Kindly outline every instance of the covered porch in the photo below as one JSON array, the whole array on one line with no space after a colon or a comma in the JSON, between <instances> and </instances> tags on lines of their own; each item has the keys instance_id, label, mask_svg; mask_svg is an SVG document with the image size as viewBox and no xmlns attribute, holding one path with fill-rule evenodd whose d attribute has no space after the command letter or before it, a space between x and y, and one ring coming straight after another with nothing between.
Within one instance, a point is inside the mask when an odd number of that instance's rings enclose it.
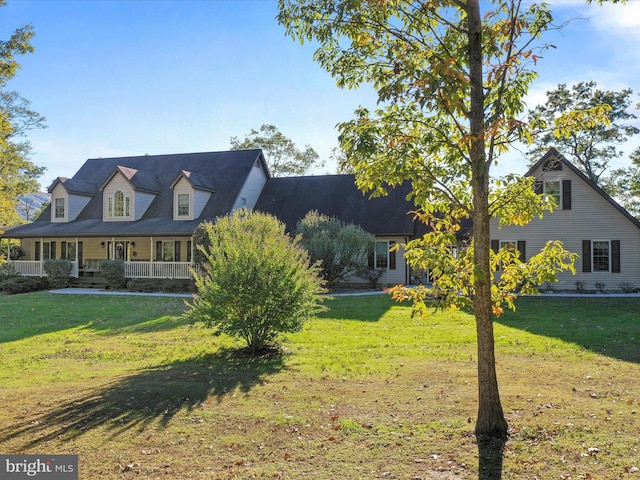
<instances>
[{"instance_id":1,"label":"covered porch","mask_svg":"<svg viewBox=\"0 0 640 480\"><path fill-rule=\"evenodd\" d=\"M101 260L124 260L125 278L191 279L194 266L192 261L194 245L192 237L136 237L124 238L116 237L104 238L100 237L94 238L42 238L26 238L21 240L22 258L12 260L7 250L7 258L19 274L26 276L45 276L44 264L47 259L65 259L70 261L72 265L71 276L75 278L98 275Z\"/></svg>"}]
</instances>

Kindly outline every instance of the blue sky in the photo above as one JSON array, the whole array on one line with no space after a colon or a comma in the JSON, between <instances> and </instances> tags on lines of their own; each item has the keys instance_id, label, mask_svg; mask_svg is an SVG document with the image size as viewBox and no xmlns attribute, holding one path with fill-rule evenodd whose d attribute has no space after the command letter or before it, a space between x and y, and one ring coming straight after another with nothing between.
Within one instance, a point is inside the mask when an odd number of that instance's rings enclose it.
<instances>
[{"instance_id":1,"label":"blue sky","mask_svg":"<svg viewBox=\"0 0 640 480\"><path fill-rule=\"evenodd\" d=\"M335 124L351 119L358 105L375 106L375 94L368 90L346 91L336 88L335 81L312 60L313 46L292 41L276 21L277 1L268 0L152 1L106 1L10 0L0 11L0 38L6 39L12 30L24 24L32 24L38 36L34 39L35 53L19 58L23 68L7 86L32 101L32 108L46 117L48 128L27 135L34 148L33 162L48 168L40 183L46 188L57 176L72 176L87 158L226 150L232 136L242 137L265 123L273 124L301 147L310 144L325 160L337 144ZM630 87L634 89L634 103L640 100L640 1L631 1L628 5L586 6L583 1L551 1L557 24L573 17L571 24L546 38L558 47L547 52L538 63L539 77L528 98L531 106L543 102L546 92L561 83L595 80L602 89L617 90ZM526 162L515 152L507 156L496 171L524 173ZM335 173L335 165L329 163L313 173Z\"/></svg>"}]
</instances>

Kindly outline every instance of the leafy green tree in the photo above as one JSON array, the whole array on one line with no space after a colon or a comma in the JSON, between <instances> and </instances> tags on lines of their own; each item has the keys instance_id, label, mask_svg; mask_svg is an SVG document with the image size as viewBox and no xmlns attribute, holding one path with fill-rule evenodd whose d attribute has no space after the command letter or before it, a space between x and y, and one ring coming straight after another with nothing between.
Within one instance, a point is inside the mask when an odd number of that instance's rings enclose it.
<instances>
[{"instance_id":1,"label":"leafy green tree","mask_svg":"<svg viewBox=\"0 0 640 480\"><path fill-rule=\"evenodd\" d=\"M629 111L633 89L625 89L618 92L599 90L595 81L577 83L569 89L565 84L560 84L556 90L547 92L547 99L545 103L534 108L530 113L530 122L535 123L544 131L535 138L533 147L528 154L533 164L539 159L549 147L555 147L564 153L570 154L584 174L599 186L607 186L606 182L601 181L603 174L607 169L611 160L622 156L623 152L617 146L623 144L631 137L640 133L640 129L627 122L638 117ZM574 111L585 111L604 104L609 107L606 116L608 121L589 125L575 124L570 135L558 137L555 133L555 121L564 114Z\"/></svg>"},{"instance_id":2,"label":"leafy green tree","mask_svg":"<svg viewBox=\"0 0 640 480\"><path fill-rule=\"evenodd\" d=\"M554 280L559 269L572 269L575 257L558 242L550 242L544 250L524 264L507 245L494 255L490 248L490 217L496 217L501 224L525 224L551 206L533 191L533 179L513 176L491 180L491 167L513 142L530 140L535 133L525 120L524 97L535 77L534 67L546 45L540 43L541 35L551 26L552 16L547 5L510 0L486 2L475 0L410 1L360 0L279 0L279 21L293 38L318 44L313 58L337 79L338 86L348 88L371 86L377 90L379 106L374 112L360 106L354 120L339 125L341 143L361 189L379 195L407 180L411 181L413 200L423 221L431 227L431 233L407 244L407 259L414 268L429 268L436 276L434 288L398 289L395 296L414 300L415 307L427 313L430 306L473 308L476 324L478 351L478 413L474 432L478 441L480 479L500 478L508 427L502 410L495 367L493 319L505 306L514 308L515 290L535 291L535 282ZM584 111L567 113L554 125L558 134L567 137L576 121L588 125L603 120L607 107L599 106ZM456 258L449 251L464 218L473 220L473 235L468 247ZM502 273L497 282L498 265Z\"/></svg>"},{"instance_id":3,"label":"leafy green tree","mask_svg":"<svg viewBox=\"0 0 640 480\"><path fill-rule=\"evenodd\" d=\"M262 149L272 177L295 176L305 174L311 167L324 165L319 160L319 155L307 144L303 150L298 149L294 142L282 134L274 125L264 124L258 130L252 129L250 133L244 140L240 140L236 137L231 137L231 150L237 150L258 148Z\"/></svg>"},{"instance_id":4,"label":"leafy green tree","mask_svg":"<svg viewBox=\"0 0 640 480\"><path fill-rule=\"evenodd\" d=\"M29 160L31 149L29 142L15 140L24 136L26 131L33 128L41 128L44 124L44 118L29 108L29 102L15 92L0 91L0 227L22 222L16 210L16 200L18 196L39 190L37 179L43 172L44 168L38 167ZM8 40L0 40L0 89L4 88L8 80L15 76L20 66L15 57L33 52L31 40L34 35L32 26L25 26L15 30ZM0 8L6 4L5 0L0 0Z\"/></svg>"},{"instance_id":5,"label":"leafy green tree","mask_svg":"<svg viewBox=\"0 0 640 480\"><path fill-rule=\"evenodd\" d=\"M629 212L640 220L640 147L630 155L631 164L630 166L613 170L610 175L602 180L602 188L611 195Z\"/></svg>"},{"instance_id":6,"label":"leafy green tree","mask_svg":"<svg viewBox=\"0 0 640 480\"><path fill-rule=\"evenodd\" d=\"M322 276L328 287L333 287L350 276L364 271L367 267L369 254L373 251L375 244L375 237L356 225L347 223L335 217L329 217L312 210L297 224L296 232L300 237L301 245L305 247L310 257L313 262L320 262Z\"/></svg>"},{"instance_id":7,"label":"leafy green tree","mask_svg":"<svg viewBox=\"0 0 640 480\"><path fill-rule=\"evenodd\" d=\"M301 329L305 321L321 310L321 295L324 291L318 265L311 265L306 250L285 233L285 226L274 217L262 213L240 210L230 216L218 218L215 223L205 223L202 227L207 236L207 248L199 247L206 258L202 274L194 274L198 291L185 314L192 319L214 329L215 334L227 334L245 340L250 353L258 353L275 342L282 333L295 332Z\"/></svg>"}]
</instances>

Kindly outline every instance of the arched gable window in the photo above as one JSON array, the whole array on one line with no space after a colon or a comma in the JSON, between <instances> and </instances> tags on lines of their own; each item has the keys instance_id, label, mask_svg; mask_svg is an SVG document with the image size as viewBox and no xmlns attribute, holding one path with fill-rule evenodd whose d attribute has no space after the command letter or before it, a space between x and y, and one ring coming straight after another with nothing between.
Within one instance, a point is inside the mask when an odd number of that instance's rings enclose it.
<instances>
[{"instance_id":1,"label":"arched gable window","mask_svg":"<svg viewBox=\"0 0 640 480\"><path fill-rule=\"evenodd\" d=\"M126 217L130 216L130 198L124 194L120 189L114 193L113 197L109 197L109 216L114 217Z\"/></svg>"}]
</instances>

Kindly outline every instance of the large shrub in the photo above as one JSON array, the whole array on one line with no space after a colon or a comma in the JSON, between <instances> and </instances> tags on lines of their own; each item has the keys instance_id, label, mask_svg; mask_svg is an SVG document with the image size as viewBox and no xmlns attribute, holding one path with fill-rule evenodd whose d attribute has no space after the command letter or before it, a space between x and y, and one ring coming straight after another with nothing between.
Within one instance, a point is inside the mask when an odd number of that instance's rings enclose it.
<instances>
[{"instance_id":1,"label":"large shrub","mask_svg":"<svg viewBox=\"0 0 640 480\"><path fill-rule=\"evenodd\" d=\"M46 277L34 277L18 276L4 279L0 279L0 291L9 294L15 294L26 293L49 289L49 284Z\"/></svg>"},{"instance_id":2,"label":"large shrub","mask_svg":"<svg viewBox=\"0 0 640 480\"><path fill-rule=\"evenodd\" d=\"M126 279L124 275L124 260L102 260L100 263L100 274L107 282L107 289L117 290L122 289L126 286Z\"/></svg>"},{"instance_id":3,"label":"large shrub","mask_svg":"<svg viewBox=\"0 0 640 480\"><path fill-rule=\"evenodd\" d=\"M296 233L301 236L301 243L308 251L312 261L319 261L322 269L322 275L328 286L332 287L351 276L367 270L369 253L373 251L375 244L375 237L358 226L344 222L334 217L328 217L312 210L297 224Z\"/></svg>"},{"instance_id":4,"label":"large shrub","mask_svg":"<svg viewBox=\"0 0 640 480\"><path fill-rule=\"evenodd\" d=\"M64 259L53 260L51 259L44 260L44 271L48 278L49 286L52 288L65 288L69 286L70 282L70 276L72 272L73 266L71 261Z\"/></svg>"},{"instance_id":5,"label":"large shrub","mask_svg":"<svg viewBox=\"0 0 640 480\"><path fill-rule=\"evenodd\" d=\"M274 217L260 213L241 210L231 216L218 218L215 224L207 223L201 227L206 234L208 248L200 247L205 259L203 273L194 275L198 291L189 307L187 314L191 319L213 328L216 334L227 334L243 339L251 352L255 353L273 344L282 333L299 331L306 320L321 310L323 288L318 266L311 264L306 250L285 233L285 226Z\"/></svg>"}]
</instances>

